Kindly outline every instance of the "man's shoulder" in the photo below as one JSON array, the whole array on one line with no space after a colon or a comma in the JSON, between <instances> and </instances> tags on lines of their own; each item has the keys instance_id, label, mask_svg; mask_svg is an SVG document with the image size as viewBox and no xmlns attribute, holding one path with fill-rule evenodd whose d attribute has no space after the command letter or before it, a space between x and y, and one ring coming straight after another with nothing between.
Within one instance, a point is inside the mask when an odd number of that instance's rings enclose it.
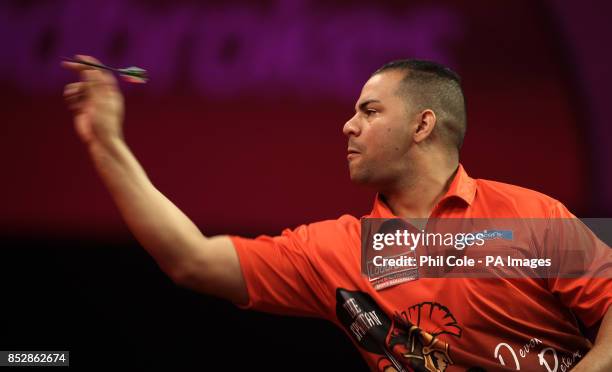
<instances>
[{"instance_id":1,"label":"man's shoulder","mask_svg":"<svg viewBox=\"0 0 612 372\"><path fill-rule=\"evenodd\" d=\"M550 196L538 191L513 184L497 181L478 178L480 179L476 179L478 190L484 190L488 192L494 192L503 197L504 196L516 198L523 198L540 199L546 202L553 203L558 203L558 201Z\"/></svg>"},{"instance_id":2,"label":"man's shoulder","mask_svg":"<svg viewBox=\"0 0 612 372\"><path fill-rule=\"evenodd\" d=\"M305 249L312 255L330 258L330 255L336 255L343 256L354 247L360 247L360 235L361 227L360 220L353 216L346 214L336 219L323 220L302 225L294 229L284 229L282 236L289 239L293 242Z\"/></svg>"},{"instance_id":3,"label":"man's shoulder","mask_svg":"<svg viewBox=\"0 0 612 372\"><path fill-rule=\"evenodd\" d=\"M302 225L294 229L285 229L281 235L310 244L326 246L331 244L335 245L342 244L351 244L360 239L360 221L356 217L346 214L336 219L323 220Z\"/></svg>"},{"instance_id":4,"label":"man's shoulder","mask_svg":"<svg viewBox=\"0 0 612 372\"><path fill-rule=\"evenodd\" d=\"M548 217L552 210L563 205L560 201L550 196L535 190L524 187L502 182L484 179L475 179L477 185L476 200L481 203L495 209L503 214L509 214L508 218L514 215L524 217Z\"/></svg>"},{"instance_id":5,"label":"man's shoulder","mask_svg":"<svg viewBox=\"0 0 612 372\"><path fill-rule=\"evenodd\" d=\"M340 232L345 232L349 234L354 233L359 233L360 224L360 220L354 216L347 214L345 214L335 219L331 219L314 222L302 227L313 232L320 234L336 234Z\"/></svg>"}]
</instances>

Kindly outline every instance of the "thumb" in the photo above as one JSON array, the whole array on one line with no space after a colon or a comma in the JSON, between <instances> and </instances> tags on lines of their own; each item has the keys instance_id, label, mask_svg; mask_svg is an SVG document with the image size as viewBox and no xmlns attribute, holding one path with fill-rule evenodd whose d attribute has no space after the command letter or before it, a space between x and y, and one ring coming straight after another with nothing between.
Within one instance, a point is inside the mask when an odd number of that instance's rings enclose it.
<instances>
[{"instance_id":1,"label":"thumb","mask_svg":"<svg viewBox=\"0 0 612 372\"><path fill-rule=\"evenodd\" d=\"M90 120L90 116L85 113L80 113L75 116L74 122L76 131L81 140L86 143L90 143L93 139L93 133Z\"/></svg>"}]
</instances>

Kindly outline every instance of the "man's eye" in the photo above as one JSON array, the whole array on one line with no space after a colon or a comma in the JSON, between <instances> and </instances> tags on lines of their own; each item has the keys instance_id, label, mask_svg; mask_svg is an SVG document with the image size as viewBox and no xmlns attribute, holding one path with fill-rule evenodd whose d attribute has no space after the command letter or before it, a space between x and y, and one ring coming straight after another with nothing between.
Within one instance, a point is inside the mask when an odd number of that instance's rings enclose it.
<instances>
[{"instance_id":1,"label":"man's eye","mask_svg":"<svg viewBox=\"0 0 612 372\"><path fill-rule=\"evenodd\" d=\"M371 109L367 109L366 111L366 115L369 116L377 112L375 111L377 110Z\"/></svg>"}]
</instances>

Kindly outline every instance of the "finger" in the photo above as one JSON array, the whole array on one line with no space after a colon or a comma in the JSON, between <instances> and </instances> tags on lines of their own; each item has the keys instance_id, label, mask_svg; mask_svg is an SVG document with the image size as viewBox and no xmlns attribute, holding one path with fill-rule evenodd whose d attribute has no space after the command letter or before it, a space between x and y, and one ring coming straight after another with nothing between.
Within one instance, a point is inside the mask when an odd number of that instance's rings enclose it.
<instances>
[{"instance_id":1,"label":"finger","mask_svg":"<svg viewBox=\"0 0 612 372\"><path fill-rule=\"evenodd\" d=\"M87 55L83 55L77 54L79 55L75 55L75 59L83 61L97 64L102 65L103 63L99 60L92 56Z\"/></svg>"},{"instance_id":2,"label":"finger","mask_svg":"<svg viewBox=\"0 0 612 372\"><path fill-rule=\"evenodd\" d=\"M73 70L81 71L87 69L95 69L99 67L84 64L79 61L87 62L100 65L103 65L101 61L91 56L83 55L75 55L73 60L65 60L61 62L61 65L70 69L75 69Z\"/></svg>"},{"instance_id":3,"label":"finger","mask_svg":"<svg viewBox=\"0 0 612 372\"><path fill-rule=\"evenodd\" d=\"M67 105L69 109L73 111L80 112L85 108L86 104L86 100L84 96L82 95L73 95L75 96L66 97L65 100Z\"/></svg>"},{"instance_id":4,"label":"finger","mask_svg":"<svg viewBox=\"0 0 612 372\"><path fill-rule=\"evenodd\" d=\"M84 93L84 92L86 88L86 84L83 82L77 82L68 84L64 87L64 91L63 93L65 97L77 94Z\"/></svg>"},{"instance_id":5,"label":"finger","mask_svg":"<svg viewBox=\"0 0 612 372\"><path fill-rule=\"evenodd\" d=\"M90 69L96 69L96 67L82 64L77 62L69 61L61 61L61 66L67 69L77 72Z\"/></svg>"},{"instance_id":6,"label":"finger","mask_svg":"<svg viewBox=\"0 0 612 372\"><path fill-rule=\"evenodd\" d=\"M92 92L102 93L105 92L114 91L118 89L117 85L117 81L113 75L97 70L90 70L82 72L84 82L87 83L86 88L92 90Z\"/></svg>"},{"instance_id":7,"label":"finger","mask_svg":"<svg viewBox=\"0 0 612 372\"><path fill-rule=\"evenodd\" d=\"M64 99L69 109L75 111L81 111L84 105L86 104L88 96L88 82L74 82L66 85L63 92Z\"/></svg>"},{"instance_id":8,"label":"finger","mask_svg":"<svg viewBox=\"0 0 612 372\"><path fill-rule=\"evenodd\" d=\"M64 92L64 99L68 102L78 100L83 100L88 97L89 93L86 88L79 87L75 87L77 88L72 88L66 92Z\"/></svg>"},{"instance_id":9,"label":"finger","mask_svg":"<svg viewBox=\"0 0 612 372\"><path fill-rule=\"evenodd\" d=\"M99 71L103 77L100 78L100 80L112 84L116 83L116 79L114 78L113 74L103 69L93 66L87 65L73 61L62 61L61 64L64 68L80 73L83 80L87 80L89 78L94 78L99 75L88 75L88 71ZM102 65L102 62L95 58L91 56L85 55L75 55L75 60L78 60Z\"/></svg>"},{"instance_id":10,"label":"finger","mask_svg":"<svg viewBox=\"0 0 612 372\"><path fill-rule=\"evenodd\" d=\"M84 55L75 55L73 60L65 60L61 62L62 66L73 71L78 72L85 70L98 69L98 67L85 64L79 62L81 61L103 65L100 61L93 57Z\"/></svg>"}]
</instances>

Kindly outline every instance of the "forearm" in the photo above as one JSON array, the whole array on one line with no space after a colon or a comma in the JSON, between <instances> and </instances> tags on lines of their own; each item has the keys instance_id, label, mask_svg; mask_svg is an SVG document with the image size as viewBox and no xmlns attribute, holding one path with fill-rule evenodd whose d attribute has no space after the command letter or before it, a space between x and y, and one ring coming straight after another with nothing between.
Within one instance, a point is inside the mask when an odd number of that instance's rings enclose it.
<instances>
[{"instance_id":1,"label":"forearm","mask_svg":"<svg viewBox=\"0 0 612 372\"><path fill-rule=\"evenodd\" d=\"M163 271L178 284L227 299L236 303L244 304L248 303L248 293L242 275L239 259L232 241L228 236L205 237L193 223L151 183L144 170L123 140L123 97L112 73L95 68L92 64L101 65L101 61L89 56L74 56L81 61L63 62L64 67L79 73L80 81L68 84L64 90L64 97L74 114L75 131L87 148L95 166L129 228L141 244L157 262Z\"/></svg>"},{"instance_id":2,"label":"forearm","mask_svg":"<svg viewBox=\"0 0 612 372\"><path fill-rule=\"evenodd\" d=\"M127 225L140 243L158 263L162 270L173 279L177 274L185 264L193 259L206 239L192 221L161 193L156 189L135 157L123 140L115 139L103 144L95 142L89 145L89 151L98 172L110 193Z\"/></svg>"},{"instance_id":3,"label":"forearm","mask_svg":"<svg viewBox=\"0 0 612 372\"><path fill-rule=\"evenodd\" d=\"M612 353L609 351L612 350L612 312L609 308L601 323L594 346L576 366L572 371L575 372L597 372L612 371Z\"/></svg>"}]
</instances>

